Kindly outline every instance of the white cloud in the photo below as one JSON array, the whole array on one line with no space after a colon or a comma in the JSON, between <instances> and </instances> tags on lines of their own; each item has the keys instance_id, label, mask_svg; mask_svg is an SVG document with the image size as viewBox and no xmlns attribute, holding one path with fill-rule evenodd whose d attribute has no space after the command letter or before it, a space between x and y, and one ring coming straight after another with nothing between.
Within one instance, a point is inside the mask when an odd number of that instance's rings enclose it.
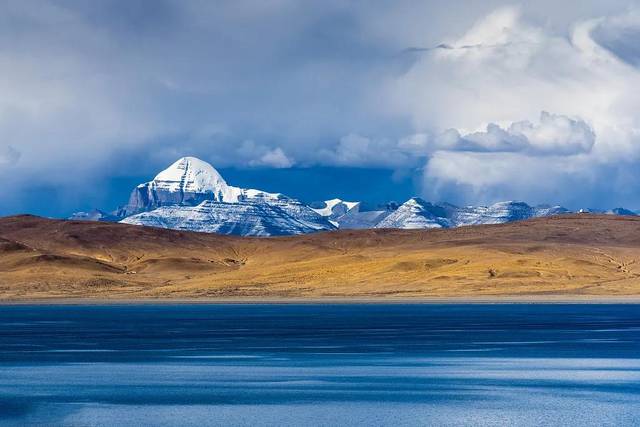
<instances>
[{"instance_id":1,"label":"white cloud","mask_svg":"<svg viewBox=\"0 0 640 427\"><path fill-rule=\"evenodd\" d=\"M533 203L553 203L559 200L563 203L574 204L586 201L590 203L597 202L598 193L612 182L598 182L599 175L603 172L593 167L586 155L562 156L532 156L520 153L462 152L439 151L435 153L425 169L425 185L430 195L447 194L447 200L456 203L483 203L500 200L523 200ZM607 171L613 181L614 175ZM568 193L567 188L573 189ZM609 198L604 202L611 202Z\"/></svg>"},{"instance_id":2,"label":"white cloud","mask_svg":"<svg viewBox=\"0 0 640 427\"><path fill-rule=\"evenodd\" d=\"M352 133L341 138L336 146L319 150L317 159L321 164L345 166L389 168L393 169L415 166L420 162L424 160L429 152L429 137L425 134L414 134L397 140L389 138L375 138Z\"/></svg>"},{"instance_id":3,"label":"white cloud","mask_svg":"<svg viewBox=\"0 0 640 427\"><path fill-rule=\"evenodd\" d=\"M565 116L541 112L539 123L535 124L529 121L522 121L516 122L505 128L493 123L488 124L486 130L462 135L455 129L449 129L435 139L433 146L438 149L462 151L511 152L524 152L530 155L569 155L590 152L595 142L595 135L591 128L583 121L569 118Z\"/></svg>"},{"instance_id":4,"label":"white cloud","mask_svg":"<svg viewBox=\"0 0 640 427\"><path fill-rule=\"evenodd\" d=\"M252 166L263 166L275 168L289 168L294 165L294 161L288 157L285 153L280 147L276 147L276 148L268 151L262 155L259 159L248 162Z\"/></svg>"},{"instance_id":5,"label":"white cloud","mask_svg":"<svg viewBox=\"0 0 640 427\"><path fill-rule=\"evenodd\" d=\"M487 124L486 131L473 132L463 136L455 129L450 129L436 140L451 150L466 151L512 152L524 150L528 144L527 138L520 134L513 134L494 123Z\"/></svg>"},{"instance_id":6,"label":"white cloud","mask_svg":"<svg viewBox=\"0 0 640 427\"><path fill-rule=\"evenodd\" d=\"M460 37L448 40L441 47L424 52L411 68L387 87L393 113L410 116L417 133L433 133L432 150L438 150L426 165L427 195L434 197L455 193L457 185L471 189L476 198L491 198L512 193L535 196L545 186L561 200L571 198L573 182L586 174L611 173L609 166L629 167L640 159L640 72L630 57L638 52L629 48L640 43L640 19L629 17L637 14L626 14L622 25L619 18L603 18L576 22L569 37L527 21L518 8L501 8L482 18ZM598 43L598 34L607 34L607 40L616 40L617 52ZM539 124L527 121L540 114ZM488 156L473 151L493 152ZM556 157L539 160L539 156ZM543 180L531 178L544 175Z\"/></svg>"},{"instance_id":7,"label":"white cloud","mask_svg":"<svg viewBox=\"0 0 640 427\"><path fill-rule=\"evenodd\" d=\"M593 131L584 121L572 119L565 116L552 114L542 111L539 124L533 124L527 121L518 122L513 124L509 127L508 133L512 135L521 135L526 138L529 144L529 151L535 154L539 153L544 154L567 155L582 153L587 153L592 149L595 142L595 135Z\"/></svg>"}]
</instances>

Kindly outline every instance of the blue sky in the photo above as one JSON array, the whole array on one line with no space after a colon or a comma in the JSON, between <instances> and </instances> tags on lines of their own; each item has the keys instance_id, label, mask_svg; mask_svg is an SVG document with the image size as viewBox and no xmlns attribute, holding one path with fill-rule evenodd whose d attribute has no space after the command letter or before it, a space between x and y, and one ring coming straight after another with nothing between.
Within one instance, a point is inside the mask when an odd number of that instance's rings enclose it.
<instances>
[{"instance_id":1,"label":"blue sky","mask_svg":"<svg viewBox=\"0 0 640 427\"><path fill-rule=\"evenodd\" d=\"M521 2L496 1L290 1L103 0L90 2L59 0L7 0L0 4L0 174L4 190L0 195L0 214L24 212L61 216L93 206L109 209L124 202L133 184L150 178L180 156L199 156L221 170L230 183L284 192L307 201L338 196L376 203L388 199L401 200L415 193L430 200L467 204L485 204L509 199L562 204L570 208L623 206L640 209L640 11L640 2L581 0Z\"/></svg>"}]
</instances>

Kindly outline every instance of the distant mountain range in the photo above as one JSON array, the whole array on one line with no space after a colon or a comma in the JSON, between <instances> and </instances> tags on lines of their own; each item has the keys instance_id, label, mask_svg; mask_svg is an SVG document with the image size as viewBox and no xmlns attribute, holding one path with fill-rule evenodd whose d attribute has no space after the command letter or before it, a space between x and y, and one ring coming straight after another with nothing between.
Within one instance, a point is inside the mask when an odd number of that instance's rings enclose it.
<instances>
[{"instance_id":1,"label":"distant mountain range","mask_svg":"<svg viewBox=\"0 0 640 427\"><path fill-rule=\"evenodd\" d=\"M128 224L246 236L271 236L299 234L338 229L388 228L411 229L444 228L483 224L497 224L532 218L569 213L570 211L560 206L531 206L523 202L511 201L497 203L490 206L475 206L459 207L448 203L433 204L415 196L396 208L390 207L379 210L361 210L361 203L332 199L312 207L282 194L230 186L210 164L194 157L183 157L161 172L152 180L134 188L126 205L111 213L99 210L75 213L70 219L96 221L117 221ZM637 215L637 213L623 208L618 208L608 211L583 210L579 212L593 212L617 215Z\"/></svg>"}]
</instances>

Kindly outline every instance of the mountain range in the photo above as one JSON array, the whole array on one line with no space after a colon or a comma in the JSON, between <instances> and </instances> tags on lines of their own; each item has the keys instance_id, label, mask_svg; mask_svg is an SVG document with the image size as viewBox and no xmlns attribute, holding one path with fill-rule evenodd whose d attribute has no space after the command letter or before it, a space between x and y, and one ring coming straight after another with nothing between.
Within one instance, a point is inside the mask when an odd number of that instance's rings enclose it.
<instances>
[{"instance_id":1,"label":"mountain range","mask_svg":"<svg viewBox=\"0 0 640 427\"><path fill-rule=\"evenodd\" d=\"M79 220L121 222L127 224L150 226L173 229L248 236L272 236L302 234L339 229L395 228L406 229L450 228L471 225L507 223L513 221L570 213L568 209L558 206L533 206L517 201L500 202L489 206L473 206L459 207L448 203L434 204L417 197L412 198L395 208L389 206L378 210L362 210L362 203L331 199L312 207L286 195L254 189L245 189L229 185L212 165L194 157L183 157L155 176L153 180L136 186L131 193L127 204L111 213L99 210L75 213L70 219ZM601 212L616 215L637 215L635 212L622 208Z\"/></svg>"}]
</instances>

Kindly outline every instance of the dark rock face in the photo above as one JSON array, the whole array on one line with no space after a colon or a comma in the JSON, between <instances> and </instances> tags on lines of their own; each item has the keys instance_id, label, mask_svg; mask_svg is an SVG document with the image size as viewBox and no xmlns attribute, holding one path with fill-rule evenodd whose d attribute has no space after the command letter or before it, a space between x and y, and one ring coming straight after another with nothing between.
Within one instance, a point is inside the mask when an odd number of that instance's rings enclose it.
<instances>
[{"instance_id":1,"label":"dark rock face","mask_svg":"<svg viewBox=\"0 0 640 427\"><path fill-rule=\"evenodd\" d=\"M138 186L132 191L127 205L121 208L117 212L117 216L124 218L138 213L152 210L163 206L180 205L195 206L207 200L218 201L221 199L215 193L211 192L198 193L190 192L172 192L156 188L153 182L149 182Z\"/></svg>"}]
</instances>

